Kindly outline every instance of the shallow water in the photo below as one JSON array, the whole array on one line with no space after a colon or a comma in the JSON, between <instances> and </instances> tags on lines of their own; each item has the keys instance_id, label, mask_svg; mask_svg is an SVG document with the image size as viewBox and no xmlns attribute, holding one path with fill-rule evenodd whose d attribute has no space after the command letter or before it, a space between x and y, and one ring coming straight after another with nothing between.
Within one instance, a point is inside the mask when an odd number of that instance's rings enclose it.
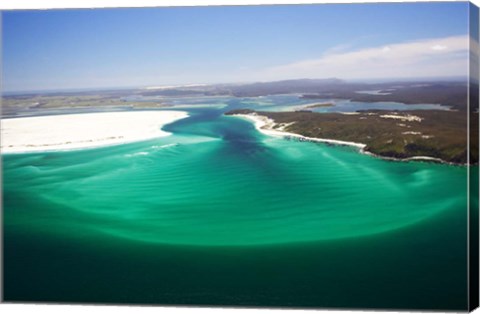
<instances>
[{"instance_id":1,"label":"shallow water","mask_svg":"<svg viewBox=\"0 0 480 314\"><path fill-rule=\"evenodd\" d=\"M218 100L228 104L226 108L217 107L188 109L190 116L165 127L173 136L138 143L81 151L3 156L5 259L5 299L12 301L196 304L321 307L369 307L435 309L463 309L466 305L466 184L467 168L420 162L391 162L358 153L355 149L271 138L259 133L249 121L221 115L224 111L243 106L239 101Z\"/></svg>"}]
</instances>

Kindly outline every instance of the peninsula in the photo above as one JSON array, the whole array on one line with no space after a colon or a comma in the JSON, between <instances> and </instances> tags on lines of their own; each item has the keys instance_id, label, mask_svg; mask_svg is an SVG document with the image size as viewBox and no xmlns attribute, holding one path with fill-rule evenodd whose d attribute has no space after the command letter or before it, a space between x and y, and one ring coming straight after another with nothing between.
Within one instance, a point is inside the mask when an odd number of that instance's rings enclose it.
<instances>
[{"instance_id":1,"label":"peninsula","mask_svg":"<svg viewBox=\"0 0 480 314\"><path fill-rule=\"evenodd\" d=\"M365 152L388 158L403 159L420 159L458 164L467 164L467 138L466 117L464 112L433 110L395 111L377 110L361 111L349 113L319 113L306 111L286 112L269 112L244 109L228 111L225 115L238 115L257 121L256 125L258 129L270 135L281 135L292 139L325 142L335 144L356 146ZM473 149L472 158L475 163L478 159L478 149ZM478 120L478 113L473 117Z\"/></svg>"}]
</instances>

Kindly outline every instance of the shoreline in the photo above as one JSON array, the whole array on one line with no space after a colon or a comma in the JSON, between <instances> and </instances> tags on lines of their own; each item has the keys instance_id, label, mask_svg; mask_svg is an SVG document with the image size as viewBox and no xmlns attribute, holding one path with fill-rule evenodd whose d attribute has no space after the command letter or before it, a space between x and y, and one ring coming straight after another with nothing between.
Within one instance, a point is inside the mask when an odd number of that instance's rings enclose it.
<instances>
[{"instance_id":1,"label":"shoreline","mask_svg":"<svg viewBox=\"0 0 480 314\"><path fill-rule=\"evenodd\" d=\"M165 125L189 116L187 112L181 111L120 111L118 112L103 112L25 117L2 119L1 132L1 143L0 150L1 154L11 154L43 152L65 151L96 148L123 144L152 139L171 135L172 134L161 129Z\"/></svg>"},{"instance_id":2,"label":"shoreline","mask_svg":"<svg viewBox=\"0 0 480 314\"><path fill-rule=\"evenodd\" d=\"M367 145L362 143L353 142L329 139L307 137L299 134L275 130L274 128L277 124L275 121L267 117L254 113L252 114L233 114L232 116L246 119L254 123L256 129L260 132L269 136L282 137L288 139L297 139L305 141L323 143L342 146L349 146L357 148L360 153L385 160L405 162L412 161L425 161L438 163L452 165L467 165L465 164L458 164L445 161L441 159L427 156L415 156L404 158L398 158L379 155L365 150Z\"/></svg>"},{"instance_id":3,"label":"shoreline","mask_svg":"<svg viewBox=\"0 0 480 314\"><path fill-rule=\"evenodd\" d=\"M267 117L259 115L235 114L230 116L244 118L253 122L257 130L264 134L272 136L283 137L287 137L294 138L307 141L315 142L319 142L344 146L352 146L361 149L367 146L362 143L344 141L328 139L316 138L307 137L299 134L276 130L272 128L277 124L273 120Z\"/></svg>"}]
</instances>

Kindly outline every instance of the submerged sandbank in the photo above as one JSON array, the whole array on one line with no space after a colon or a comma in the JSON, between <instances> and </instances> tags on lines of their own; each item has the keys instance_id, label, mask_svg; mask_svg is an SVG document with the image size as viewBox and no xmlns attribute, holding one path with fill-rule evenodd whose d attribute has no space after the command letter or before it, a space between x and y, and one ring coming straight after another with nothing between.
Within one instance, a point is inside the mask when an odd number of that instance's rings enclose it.
<instances>
[{"instance_id":1,"label":"submerged sandbank","mask_svg":"<svg viewBox=\"0 0 480 314\"><path fill-rule=\"evenodd\" d=\"M112 112L58 115L1 119L1 144L0 149L2 153L12 153L69 150L114 145L150 139L170 135L161 129L164 125L189 116L186 112L178 111L138 111L136 112Z\"/></svg>"}]
</instances>

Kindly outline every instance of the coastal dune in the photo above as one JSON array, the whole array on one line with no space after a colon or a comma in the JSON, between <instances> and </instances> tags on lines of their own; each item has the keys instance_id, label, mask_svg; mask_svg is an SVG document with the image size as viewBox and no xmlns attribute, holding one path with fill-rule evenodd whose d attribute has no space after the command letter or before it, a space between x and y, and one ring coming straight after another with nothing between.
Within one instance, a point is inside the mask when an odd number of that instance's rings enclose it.
<instances>
[{"instance_id":1,"label":"coastal dune","mask_svg":"<svg viewBox=\"0 0 480 314\"><path fill-rule=\"evenodd\" d=\"M58 115L1 119L1 141L0 152L5 153L15 153L80 149L121 144L171 135L161 129L164 125L189 116L186 112L178 111L137 111L135 112L112 112Z\"/></svg>"}]
</instances>

